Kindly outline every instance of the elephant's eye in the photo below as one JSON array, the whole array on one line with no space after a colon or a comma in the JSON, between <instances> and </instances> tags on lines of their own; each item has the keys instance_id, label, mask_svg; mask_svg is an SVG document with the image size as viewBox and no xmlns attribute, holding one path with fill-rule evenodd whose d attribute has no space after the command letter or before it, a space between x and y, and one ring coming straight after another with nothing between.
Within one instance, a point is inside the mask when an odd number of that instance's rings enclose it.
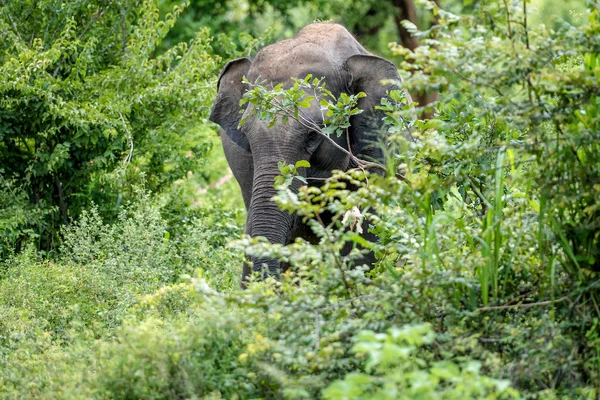
<instances>
[{"instance_id":1,"label":"elephant's eye","mask_svg":"<svg viewBox=\"0 0 600 400\"><path fill-rule=\"evenodd\" d=\"M319 132L315 131L310 131L308 135L306 143L306 147L309 151L310 152L315 149L318 144L319 144L321 139L321 135Z\"/></svg>"},{"instance_id":2,"label":"elephant's eye","mask_svg":"<svg viewBox=\"0 0 600 400\"><path fill-rule=\"evenodd\" d=\"M320 133L316 131L310 131L308 137L308 139L309 141L319 139L320 137Z\"/></svg>"}]
</instances>

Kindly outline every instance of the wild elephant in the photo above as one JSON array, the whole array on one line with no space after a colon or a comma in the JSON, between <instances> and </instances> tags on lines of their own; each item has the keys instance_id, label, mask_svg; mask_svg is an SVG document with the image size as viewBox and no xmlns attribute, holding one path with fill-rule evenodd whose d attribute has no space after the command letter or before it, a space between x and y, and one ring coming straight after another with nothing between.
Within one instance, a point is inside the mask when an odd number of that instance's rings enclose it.
<instances>
[{"instance_id":1,"label":"wild elephant","mask_svg":"<svg viewBox=\"0 0 600 400\"><path fill-rule=\"evenodd\" d=\"M349 155L338 149L322 135L291 119L285 124L280 123L268 129L268 123L253 115L249 115L242 126L237 127L244 114L240 112L240 100L247 89L241 79L246 76L249 82L255 82L259 77L265 86L281 84L291 88L293 78L301 79L311 73L313 77L324 78L328 89L337 97L342 93L353 94L363 92L367 95L357 103L364 112L350 119L349 138L330 136L336 143L360 158L383 161L382 149L373 145L382 122L381 112L374 109L388 90L396 89L394 82L401 81L396 68L391 62L368 53L343 26L330 23L314 23L303 28L295 38L278 42L261 49L253 59L243 58L232 60L222 70L218 83L218 94L209 119L221 126L221 137L226 158L240 187L247 212L246 233L253 237L263 236L273 243L286 244L298 237L314 240L311 232L297 216L282 211L271 200L275 194L274 179L279 173L278 161L293 164L300 160L308 160L311 167L301 170L309 184L320 184L319 178L328 178L333 170L346 170L355 167ZM244 264L243 283L252 270L259 271L266 265L270 274L277 274L281 266L277 259L251 259L253 267ZM302 110L315 122L322 124L323 118L317 98L310 108ZM376 239L364 225L364 235L367 240ZM253 106L245 104L245 114Z\"/></svg>"}]
</instances>

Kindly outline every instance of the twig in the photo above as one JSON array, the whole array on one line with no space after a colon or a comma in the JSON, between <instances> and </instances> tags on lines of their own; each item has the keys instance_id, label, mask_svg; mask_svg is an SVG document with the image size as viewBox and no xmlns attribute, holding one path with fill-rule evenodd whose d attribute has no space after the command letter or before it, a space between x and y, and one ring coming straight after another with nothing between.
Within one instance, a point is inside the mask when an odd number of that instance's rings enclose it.
<instances>
[{"instance_id":1,"label":"twig","mask_svg":"<svg viewBox=\"0 0 600 400\"><path fill-rule=\"evenodd\" d=\"M338 269L341 273L342 281L349 297L353 296L352 295L349 285L347 281L345 272L342 266L337 253L332 250L333 255ZM318 213L315 213L315 217L317 220L323 227L328 240L329 240L331 243L332 239L327 230L327 226L326 226ZM351 301L351 303L354 308L354 305Z\"/></svg>"},{"instance_id":2,"label":"twig","mask_svg":"<svg viewBox=\"0 0 600 400\"><path fill-rule=\"evenodd\" d=\"M515 45L513 39L510 16L510 12L508 6L507 0L504 0L504 3L506 11L507 26L508 32L508 36L511 42L512 48L516 55L516 52Z\"/></svg>"},{"instance_id":3,"label":"twig","mask_svg":"<svg viewBox=\"0 0 600 400\"><path fill-rule=\"evenodd\" d=\"M476 80L468 78L458 71L459 70L455 68L451 71L458 75L461 79L475 86L481 86L481 84ZM504 95L498 87L494 86L488 86L492 89L501 97L505 97ZM512 101L513 100L507 99L512 105L516 105L517 104Z\"/></svg>"},{"instance_id":4,"label":"twig","mask_svg":"<svg viewBox=\"0 0 600 400\"><path fill-rule=\"evenodd\" d=\"M6 14L11 22L13 26L15 33L22 42L23 40L17 28L17 26L11 15L8 11L8 8L5 0L1 0L3 5L6 10Z\"/></svg>"},{"instance_id":5,"label":"twig","mask_svg":"<svg viewBox=\"0 0 600 400\"><path fill-rule=\"evenodd\" d=\"M526 5L527 1L523 0L523 9L524 17L523 24L525 36L526 48L529 52L530 51L530 47L528 31L527 22L527 10ZM526 80L528 88L528 98L531 105L533 105L533 100L531 92L533 91L533 87L530 76L529 71L528 71L526 75Z\"/></svg>"},{"instance_id":6,"label":"twig","mask_svg":"<svg viewBox=\"0 0 600 400\"><path fill-rule=\"evenodd\" d=\"M467 176L468 179L470 183L470 185L473 191L480 200L482 205L482 214L485 215L487 211L487 209L492 206L491 205L483 195L481 191L477 189L475 183L471 177Z\"/></svg>"},{"instance_id":7,"label":"twig","mask_svg":"<svg viewBox=\"0 0 600 400\"><path fill-rule=\"evenodd\" d=\"M387 168L380 164L361 159L352 154L350 151L345 149L328 136L322 132L321 127L303 115L302 111L298 112L299 118L295 117L294 113L278 104L275 104L276 108L285 113L289 117L300 123L306 127L314 130L327 139L334 147L348 155L353 162L361 169L370 168L379 170L383 172L387 172ZM395 173L396 178L403 181L408 182L405 176L399 173ZM300 120L304 118L304 121Z\"/></svg>"},{"instance_id":8,"label":"twig","mask_svg":"<svg viewBox=\"0 0 600 400\"><path fill-rule=\"evenodd\" d=\"M523 298L530 296L533 294L533 291L529 291L527 292L522 294L515 297L508 302L507 305L509 305L518 301Z\"/></svg>"},{"instance_id":9,"label":"twig","mask_svg":"<svg viewBox=\"0 0 600 400\"><path fill-rule=\"evenodd\" d=\"M574 304L577 304L583 295L585 293L596 286L600 285L600 280L598 280L592 283L581 291L581 292L576 299L575 298Z\"/></svg>"},{"instance_id":10,"label":"twig","mask_svg":"<svg viewBox=\"0 0 600 400\"><path fill-rule=\"evenodd\" d=\"M522 309L526 309L538 306L543 306L561 302L569 300L568 295L563 297L555 300L551 300L533 303L517 304L512 305L494 306L482 307L475 310L475 312L483 312L500 310L515 309L521 308Z\"/></svg>"},{"instance_id":11,"label":"twig","mask_svg":"<svg viewBox=\"0 0 600 400\"><path fill-rule=\"evenodd\" d=\"M348 151L353 155L351 147L350 138L350 133L348 128L346 128L346 137L347 141ZM365 169L358 165L358 166L366 176L366 173ZM369 184L368 177L366 177L366 182L368 188Z\"/></svg>"},{"instance_id":12,"label":"twig","mask_svg":"<svg viewBox=\"0 0 600 400\"><path fill-rule=\"evenodd\" d=\"M319 350L320 344L320 331L319 318L319 314L318 310L315 310L314 313L315 333L315 352Z\"/></svg>"},{"instance_id":13,"label":"twig","mask_svg":"<svg viewBox=\"0 0 600 400\"><path fill-rule=\"evenodd\" d=\"M124 165L129 163L131 161L133 153L134 147L133 140L133 136L128 128L126 123L122 114L120 112L120 118L123 124L125 130L128 135L130 143L130 151L129 153L123 161Z\"/></svg>"}]
</instances>

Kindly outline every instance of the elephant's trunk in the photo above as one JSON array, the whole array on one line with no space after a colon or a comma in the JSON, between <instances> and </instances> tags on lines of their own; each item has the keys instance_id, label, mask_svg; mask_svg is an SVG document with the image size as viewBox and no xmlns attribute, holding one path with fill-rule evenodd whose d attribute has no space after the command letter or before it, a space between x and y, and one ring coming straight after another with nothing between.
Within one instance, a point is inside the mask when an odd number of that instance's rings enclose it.
<instances>
[{"instance_id":1,"label":"elephant's trunk","mask_svg":"<svg viewBox=\"0 0 600 400\"><path fill-rule=\"evenodd\" d=\"M294 224L295 217L287 212L280 210L278 206L271 200L275 195L276 191L273 186L275 177L280 174L276 163L269 163L266 165L256 166L253 183L252 198L248 214L247 222L249 229L247 229L248 233L253 237L265 237L270 243L284 245L288 243ZM280 273L280 264L278 260L261 257L250 257L253 264L252 271L257 272L263 271L264 265L268 267L267 273L271 276L278 277Z\"/></svg>"}]
</instances>

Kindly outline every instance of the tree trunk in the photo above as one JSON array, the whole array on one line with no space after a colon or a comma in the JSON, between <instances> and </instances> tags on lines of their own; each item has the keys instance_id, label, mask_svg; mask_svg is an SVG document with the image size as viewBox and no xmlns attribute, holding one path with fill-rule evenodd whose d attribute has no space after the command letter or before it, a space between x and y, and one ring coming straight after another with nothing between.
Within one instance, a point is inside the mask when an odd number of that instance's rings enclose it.
<instances>
[{"instance_id":1,"label":"tree trunk","mask_svg":"<svg viewBox=\"0 0 600 400\"><path fill-rule=\"evenodd\" d=\"M392 4L399 9L399 13L395 13L395 20L398 30L401 42L403 46L413 51L418 47L418 43L417 38L413 37L403 26L401 22L406 19L417 26L417 19L416 8L413 0L392 0Z\"/></svg>"},{"instance_id":2,"label":"tree trunk","mask_svg":"<svg viewBox=\"0 0 600 400\"><path fill-rule=\"evenodd\" d=\"M402 45L407 48L413 51L418 47L418 40L409 33L402 25L402 20L407 20L416 25L417 25L417 15L414 0L392 0L392 4L399 9L399 13L396 13L395 19ZM426 91L423 93L416 93L412 94L413 101L417 102L419 106L424 107L434 102L438 99L438 95L437 91ZM432 111L427 111L422 114L422 118L427 119L432 118ZM438 21L436 16L432 22L432 26L437 25ZM433 0L439 8L440 5L440 0Z\"/></svg>"}]
</instances>

